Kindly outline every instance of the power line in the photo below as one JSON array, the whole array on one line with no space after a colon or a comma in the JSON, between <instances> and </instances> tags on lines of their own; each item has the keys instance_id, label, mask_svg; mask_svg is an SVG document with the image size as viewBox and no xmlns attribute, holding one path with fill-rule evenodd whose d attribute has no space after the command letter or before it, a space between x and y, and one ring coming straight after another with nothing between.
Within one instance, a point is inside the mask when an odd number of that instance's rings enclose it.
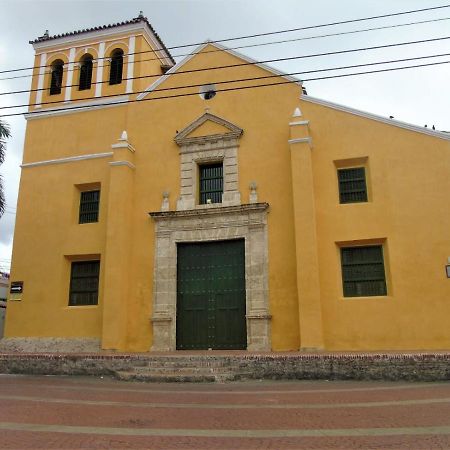
<instances>
[{"instance_id":1,"label":"power line","mask_svg":"<svg viewBox=\"0 0 450 450\"><path fill-rule=\"evenodd\" d=\"M275 31L234 37L211 41L211 43L220 43L266 36L281 34L312 29L359 22L364 21L410 14L421 12L441 9L450 7L450 4L439 6L399 12L359 18L333 22L322 24ZM184 48L201 45L204 43L202 42L198 43L192 43L163 48L159 48L137 52L129 53L124 56L160 51L165 51L180 48ZM0 71L0 73L8 73L26 70L31 70L42 67L51 67L46 65L44 66L34 66L23 68L19 68ZM96 58L96 60L106 59L109 57L103 57L101 58Z\"/></svg>"},{"instance_id":2,"label":"power line","mask_svg":"<svg viewBox=\"0 0 450 450\"><path fill-rule=\"evenodd\" d=\"M290 73L283 74L286 76L292 76L304 74L338 70L371 66L375 65L388 64L410 61L441 57L446 56L450 56L450 53L445 53L443 54L439 54L415 57L393 60L382 61L352 65L335 67ZM264 76L220 81L211 82L211 84L223 84L250 81L279 77L281 76L278 74ZM2 107L0 105L0 109L9 109L14 108L35 106L39 105L60 104L62 101L51 101L47 102L42 102L38 104L31 104L13 105ZM152 92L168 91L175 90L198 87L201 87L204 83L196 84L178 86L167 88L156 89ZM99 97L84 97L86 98L77 99L77 101L97 99ZM130 93L134 95L147 92L146 89L142 91L134 91ZM106 98L117 97L117 94L103 95L102 98Z\"/></svg>"},{"instance_id":3,"label":"power line","mask_svg":"<svg viewBox=\"0 0 450 450\"><path fill-rule=\"evenodd\" d=\"M442 37L424 40L412 41L368 47L321 53L273 59L259 61L247 62L198 69L194 69L170 73L170 75L176 75L222 69L253 65L287 61L298 59L303 59L316 57L327 56L357 52L381 49L407 45L412 45L450 39L450 36ZM136 77L124 78L123 81L128 80L132 80L146 78L160 78L165 75L157 74L150 74ZM33 89L21 91L13 91L0 93L0 95L34 92L42 90L47 90L47 88L40 88L36 89ZM9 106L1 107L0 109L8 109L16 107L29 106L27 105L21 105L17 106ZM99 97L86 97L81 100L95 99ZM67 87L74 87L79 85L64 86ZM47 102L48 105L50 103L60 103L58 102ZM94 85L98 83L91 83Z\"/></svg>"},{"instance_id":4,"label":"power line","mask_svg":"<svg viewBox=\"0 0 450 450\"><path fill-rule=\"evenodd\" d=\"M235 50L265 46L307 40L352 34L370 31L395 28L420 24L430 23L449 20L450 16L445 18L433 19L385 26L368 28L357 30L333 33L289 39L255 44L242 45L225 49L216 49L203 52L203 54L206 54L218 52L222 52L228 50ZM33 76L33 74L1 78L0 81L22 78L28 78ZM136 64L150 61L159 60L159 58L149 58L135 61ZM175 55L173 57L185 57L190 55L191 53ZM67 73L75 71L79 69L71 69L67 68L65 72ZM48 67L52 67L50 66L36 66L33 68ZM16 93L21 93L27 91L17 91ZM102 81L101 83L105 83L110 81ZM29 69L21 69L25 71ZM94 62L97 59L93 59ZM2 92L0 95L4 95Z\"/></svg>"},{"instance_id":5,"label":"power line","mask_svg":"<svg viewBox=\"0 0 450 450\"><path fill-rule=\"evenodd\" d=\"M331 33L320 35L275 41L263 43L245 45L223 49L224 48L205 51L203 54L206 54L218 52L222 52L228 50L234 50L264 46L285 43L314 39L319 38L337 36L384 29L393 28L412 25L419 24L449 20L450 16L445 18L435 19L423 21L411 22L403 24L390 25L386 26L369 28L344 32ZM33 76L33 74L19 76L0 78L0 81L22 78L28 78ZM136 64L155 60L159 60L159 58L150 58L136 61L135 62ZM192 53L176 55L174 57L183 57L191 55ZM78 69L66 69L66 73L73 72ZM17 91L16 93L28 92L26 91ZM102 81L101 83L106 83L110 81ZM41 67L47 67L46 65ZM132 79L131 77L126 79ZM71 86L77 86L76 84Z\"/></svg>"},{"instance_id":6,"label":"power line","mask_svg":"<svg viewBox=\"0 0 450 450\"><path fill-rule=\"evenodd\" d=\"M446 64L450 63L450 60L444 61L411 66L406 66L395 68L382 69L355 73L334 75L314 78L305 79L302 81L313 81L336 78L363 75L400 70L409 69ZM32 111L25 113L16 113L1 115L0 117L8 117L26 114L29 116L43 113L67 111L81 109L96 109L94 108L105 106L104 104L95 104L93 105L79 105L70 107L40 111ZM146 98L138 100L136 99L123 101L111 102L107 104L108 106L113 105L125 104L139 102L174 98L185 97L194 95L198 95L197 91L192 93L176 94L175 95L155 97ZM271 87L279 85L298 83L298 81L290 80L280 81L280 82L265 84L246 86L242 86L231 88L217 89L216 92L222 92L237 91L246 89L250 89L262 87Z\"/></svg>"}]
</instances>

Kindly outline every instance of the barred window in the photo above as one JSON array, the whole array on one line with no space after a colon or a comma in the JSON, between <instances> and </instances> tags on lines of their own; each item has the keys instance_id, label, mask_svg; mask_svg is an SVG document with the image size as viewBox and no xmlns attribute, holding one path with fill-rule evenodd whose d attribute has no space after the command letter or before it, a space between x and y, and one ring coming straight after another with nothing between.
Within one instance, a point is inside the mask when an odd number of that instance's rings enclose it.
<instances>
[{"instance_id":1,"label":"barred window","mask_svg":"<svg viewBox=\"0 0 450 450\"><path fill-rule=\"evenodd\" d=\"M223 162L210 165L203 165L199 166L200 178L200 204L215 203L222 203L223 185Z\"/></svg>"},{"instance_id":2,"label":"barred window","mask_svg":"<svg viewBox=\"0 0 450 450\"><path fill-rule=\"evenodd\" d=\"M338 175L339 189L340 203L347 203L366 202L368 201L365 171L365 167L360 167L356 168L338 169Z\"/></svg>"},{"instance_id":3,"label":"barred window","mask_svg":"<svg viewBox=\"0 0 450 450\"><path fill-rule=\"evenodd\" d=\"M63 74L63 66L64 64L62 60L57 60L52 64L51 69L50 91L50 95L56 95L61 93Z\"/></svg>"},{"instance_id":4,"label":"barred window","mask_svg":"<svg viewBox=\"0 0 450 450\"><path fill-rule=\"evenodd\" d=\"M87 54L81 59L80 65L79 90L87 90L91 88L92 78L93 63L93 59L91 55Z\"/></svg>"},{"instance_id":5,"label":"barred window","mask_svg":"<svg viewBox=\"0 0 450 450\"><path fill-rule=\"evenodd\" d=\"M82 261L72 262L71 267L70 292L69 297L69 306L90 305L98 305L98 293L99 277L100 261L96 261Z\"/></svg>"},{"instance_id":6,"label":"barred window","mask_svg":"<svg viewBox=\"0 0 450 450\"><path fill-rule=\"evenodd\" d=\"M115 49L111 55L110 73L109 82L110 85L120 84L122 82L123 66L123 50L119 49Z\"/></svg>"},{"instance_id":7,"label":"barred window","mask_svg":"<svg viewBox=\"0 0 450 450\"><path fill-rule=\"evenodd\" d=\"M386 281L382 245L371 246L351 247L341 248L341 260L344 297L375 296L383 296L387 295Z\"/></svg>"},{"instance_id":8,"label":"barred window","mask_svg":"<svg viewBox=\"0 0 450 450\"><path fill-rule=\"evenodd\" d=\"M84 191L80 193L79 223L82 224L87 223L98 222L99 204L100 194L100 190L95 190L91 191Z\"/></svg>"}]
</instances>

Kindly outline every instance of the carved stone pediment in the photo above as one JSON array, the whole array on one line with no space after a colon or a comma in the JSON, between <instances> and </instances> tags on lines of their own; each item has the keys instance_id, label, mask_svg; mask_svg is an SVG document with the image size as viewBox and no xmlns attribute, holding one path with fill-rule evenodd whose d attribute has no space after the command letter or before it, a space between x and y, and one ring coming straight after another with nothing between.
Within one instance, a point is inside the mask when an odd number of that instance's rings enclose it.
<instances>
[{"instance_id":1,"label":"carved stone pediment","mask_svg":"<svg viewBox=\"0 0 450 450\"><path fill-rule=\"evenodd\" d=\"M222 118L207 112L206 112L188 125L176 135L174 139L177 144L181 147L187 146L193 144L221 141L236 140L242 135L243 131L240 127Z\"/></svg>"},{"instance_id":2,"label":"carved stone pediment","mask_svg":"<svg viewBox=\"0 0 450 450\"><path fill-rule=\"evenodd\" d=\"M216 207L240 205L241 201L240 193L238 189L239 182L238 177L238 155L239 139L243 132L240 127L224 119L210 113L206 112L188 125L175 136L175 142L179 145L181 158L180 171L180 196L177 202L177 210L201 209L207 207ZM222 162L223 166L223 191L222 202L209 205L199 204L198 189L199 166Z\"/></svg>"}]
</instances>

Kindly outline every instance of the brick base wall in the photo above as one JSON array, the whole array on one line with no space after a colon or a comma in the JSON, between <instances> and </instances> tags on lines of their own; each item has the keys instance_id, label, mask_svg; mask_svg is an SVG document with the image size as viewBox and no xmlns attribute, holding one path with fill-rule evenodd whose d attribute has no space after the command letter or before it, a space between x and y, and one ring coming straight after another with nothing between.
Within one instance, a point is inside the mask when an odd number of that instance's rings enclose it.
<instances>
[{"instance_id":1,"label":"brick base wall","mask_svg":"<svg viewBox=\"0 0 450 450\"><path fill-rule=\"evenodd\" d=\"M200 366L207 366L220 363L239 379L285 379L374 380L443 381L450 380L450 353L441 353L363 354L298 354L196 355L183 355L115 354L66 354L4 353L0 354L0 373L7 374L72 375L114 375L116 371L130 370L134 367L154 364L163 365L165 361L176 361L182 368L187 361L194 362Z\"/></svg>"}]
</instances>

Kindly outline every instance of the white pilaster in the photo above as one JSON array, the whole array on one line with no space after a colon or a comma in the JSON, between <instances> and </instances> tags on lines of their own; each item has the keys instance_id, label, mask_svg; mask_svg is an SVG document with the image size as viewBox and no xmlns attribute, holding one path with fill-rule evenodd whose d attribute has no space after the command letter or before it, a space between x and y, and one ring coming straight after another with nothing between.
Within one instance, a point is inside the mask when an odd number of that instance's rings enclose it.
<instances>
[{"instance_id":1,"label":"white pilaster","mask_svg":"<svg viewBox=\"0 0 450 450\"><path fill-rule=\"evenodd\" d=\"M73 81L74 66L75 54L76 49L75 48L71 48L69 52L69 61L66 80L66 84L65 99L66 102L71 100L71 93Z\"/></svg>"},{"instance_id":2,"label":"white pilaster","mask_svg":"<svg viewBox=\"0 0 450 450\"><path fill-rule=\"evenodd\" d=\"M97 73L95 89L95 97L100 97L102 92L102 91L103 69L105 60L103 59L105 54L105 42L100 42L99 47L98 53L97 68Z\"/></svg>"},{"instance_id":3,"label":"white pilaster","mask_svg":"<svg viewBox=\"0 0 450 450\"><path fill-rule=\"evenodd\" d=\"M128 57L127 72L127 76L126 93L132 93L133 91L133 79L132 79L134 75L134 60L135 54L134 56L135 48L135 36L130 36L129 41L129 52Z\"/></svg>"},{"instance_id":4,"label":"white pilaster","mask_svg":"<svg viewBox=\"0 0 450 450\"><path fill-rule=\"evenodd\" d=\"M39 65L40 65L38 78L38 82L37 89L38 89L36 97L36 108L40 108L41 106L44 81L46 67L47 55L46 53L42 53L40 56L40 60Z\"/></svg>"}]
</instances>

